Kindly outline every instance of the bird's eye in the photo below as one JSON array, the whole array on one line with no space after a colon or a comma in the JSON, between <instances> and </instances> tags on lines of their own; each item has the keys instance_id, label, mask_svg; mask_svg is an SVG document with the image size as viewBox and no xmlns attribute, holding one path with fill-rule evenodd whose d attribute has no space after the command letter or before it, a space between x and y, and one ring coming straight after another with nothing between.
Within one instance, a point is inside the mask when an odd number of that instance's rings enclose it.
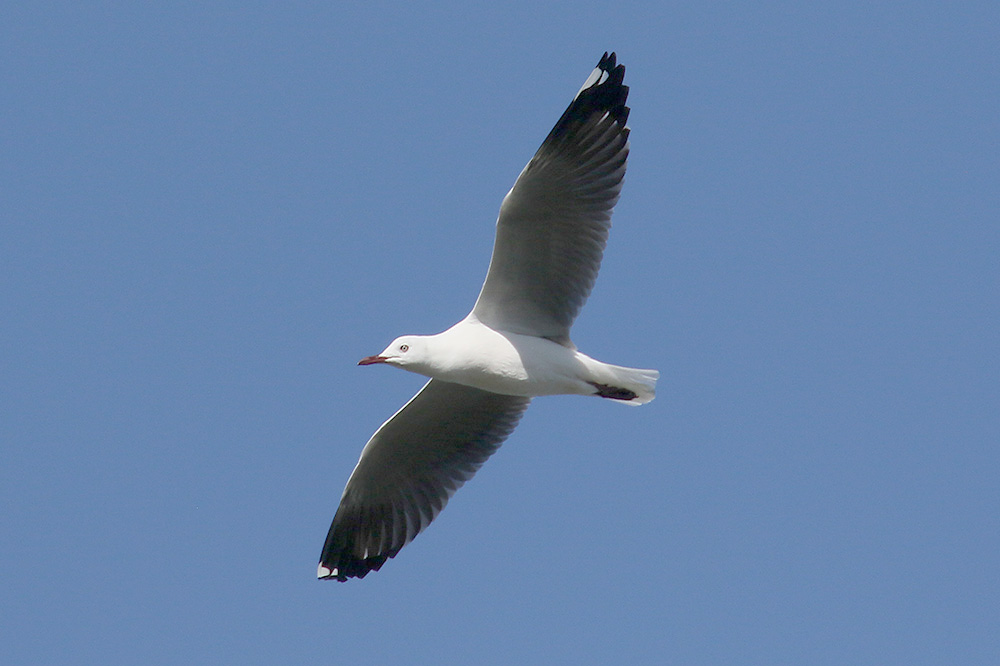
<instances>
[{"instance_id":1,"label":"bird's eye","mask_svg":"<svg viewBox=\"0 0 1000 666\"><path fill-rule=\"evenodd\" d=\"M404 352L408 351L409 347L407 344L401 344L399 348L400 352Z\"/></svg>"}]
</instances>

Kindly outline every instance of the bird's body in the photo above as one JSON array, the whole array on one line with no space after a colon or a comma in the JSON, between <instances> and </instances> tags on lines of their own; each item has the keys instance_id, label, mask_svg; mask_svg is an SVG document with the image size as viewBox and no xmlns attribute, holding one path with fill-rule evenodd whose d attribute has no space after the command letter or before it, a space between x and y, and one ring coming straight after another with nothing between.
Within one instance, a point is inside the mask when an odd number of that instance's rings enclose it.
<instances>
[{"instance_id":1,"label":"bird's body","mask_svg":"<svg viewBox=\"0 0 1000 666\"><path fill-rule=\"evenodd\" d=\"M363 358L359 365L390 364L431 378L423 388L371 436L347 484L325 542L318 569L319 577L344 581L378 569L427 526L464 482L469 480L512 431L533 397L558 394L597 396L628 404L643 404L653 399L658 372L606 364L577 351L570 339L570 327L594 285L609 232L611 213L620 193L628 153L627 86L623 85L624 67L616 64L615 54L605 54L517 180L501 205L493 254L486 279L473 310L455 326L435 335L397 337L380 355Z\"/></svg>"},{"instance_id":2,"label":"bird's body","mask_svg":"<svg viewBox=\"0 0 1000 666\"><path fill-rule=\"evenodd\" d=\"M364 364L387 363L429 377L505 395L527 397L551 395L596 395L600 393L599 387L613 387L636 395L624 401L634 404L642 404L652 399L657 372L625 368L597 361L572 347L541 337L497 330L482 323L472 314L452 327L436 335L420 336L405 336L396 340L380 356L366 358ZM405 352L397 353L403 344L407 347Z\"/></svg>"}]
</instances>

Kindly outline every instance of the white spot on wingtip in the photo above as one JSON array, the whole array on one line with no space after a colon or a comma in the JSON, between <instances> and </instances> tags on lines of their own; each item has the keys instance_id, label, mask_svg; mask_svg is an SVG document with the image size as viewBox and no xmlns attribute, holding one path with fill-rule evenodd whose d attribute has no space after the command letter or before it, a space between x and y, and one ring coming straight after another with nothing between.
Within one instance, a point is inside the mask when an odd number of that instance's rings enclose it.
<instances>
[{"instance_id":1,"label":"white spot on wingtip","mask_svg":"<svg viewBox=\"0 0 1000 666\"><path fill-rule=\"evenodd\" d=\"M599 68L595 68L588 77L574 99L579 96L582 92L595 85L599 85L607 79L608 73Z\"/></svg>"},{"instance_id":2,"label":"white spot on wingtip","mask_svg":"<svg viewBox=\"0 0 1000 666\"><path fill-rule=\"evenodd\" d=\"M321 579L326 578L334 577L338 575L338 568L331 569L320 563L317 570L317 577Z\"/></svg>"}]
</instances>

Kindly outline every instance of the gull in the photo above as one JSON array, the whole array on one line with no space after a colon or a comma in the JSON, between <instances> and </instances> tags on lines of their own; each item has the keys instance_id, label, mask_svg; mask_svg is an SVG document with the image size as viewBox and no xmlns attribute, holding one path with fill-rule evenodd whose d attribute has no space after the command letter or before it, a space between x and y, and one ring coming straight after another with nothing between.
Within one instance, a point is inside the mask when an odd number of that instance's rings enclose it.
<instances>
[{"instance_id":1,"label":"gull","mask_svg":"<svg viewBox=\"0 0 1000 666\"><path fill-rule=\"evenodd\" d=\"M387 364L431 378L419 392L377 430L366 445L344 491L323 548L317 577L344 581L377 570L432 522L458 488L471 478L514 429L534 396L562 394L590 395L636 406L653 400L658 371L609 365L579 352L569 338L570 327L594 286L610 228L612 211L621 190L629 150L624 66L616 64L616 54L606 52L503 200L497 222L494 249L484 285L471 312L456 325L436 335L408 335L397 338L380 354L362 359L358 365Z\"/></svg>"}]
</instances>

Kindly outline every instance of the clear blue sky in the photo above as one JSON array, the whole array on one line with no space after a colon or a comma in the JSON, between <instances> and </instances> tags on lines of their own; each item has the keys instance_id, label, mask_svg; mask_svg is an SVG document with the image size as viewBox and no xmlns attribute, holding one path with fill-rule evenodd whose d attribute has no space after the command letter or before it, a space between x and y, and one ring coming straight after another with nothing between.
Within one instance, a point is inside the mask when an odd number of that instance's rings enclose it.
<instances>
[{"instance_id":1,"label":"clear blue sky","mask_svg":"<svg viewBox=\"0 0 1000 666\"><path fill-rule=\"evenodd\" d=\"M88 3L8 3L0 31L0 307L0 662L7 664L373 663L1000 664L1000 58L997 2L612 3ZM515 433L431 527L377 573L345 584L315 581L315 563L345 482L371 432L422 385L414 374L354 365L401 333L437 333L469 311L485 273L500 199L605 50L617 50L630 90L632 155L601 277L573 332L579 348L605 361L661 369L658 400L639 409L576 397L539 398Z\"/></svg>"}]
</instances>

